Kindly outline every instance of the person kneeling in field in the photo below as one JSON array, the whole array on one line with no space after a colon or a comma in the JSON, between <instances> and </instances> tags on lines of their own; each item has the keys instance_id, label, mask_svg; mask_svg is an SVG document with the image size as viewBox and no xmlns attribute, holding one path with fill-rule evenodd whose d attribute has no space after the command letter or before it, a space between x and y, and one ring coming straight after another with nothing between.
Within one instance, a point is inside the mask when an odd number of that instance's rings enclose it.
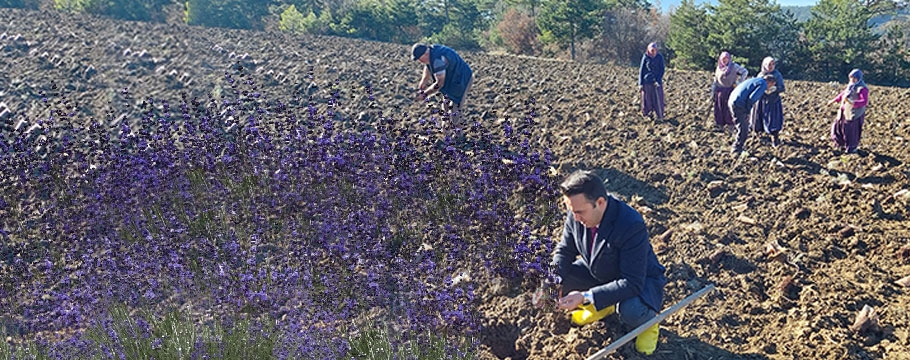
<instances>
[{"instance_id":1,"label":"person kneeling in field","mask_svg":"<svg viewBox=\"0 0 910 360\"><path fill-rule=\"evenodd\" d=\"M560 186L567 212L562 238L555 251L552 264L562 280L562 291L568 293L556 301L560 309L573 310L571 314L573 323L583 326L597 321L613 313L617 313L620 321L631 328L637 327L656 316L661 308L663 300L663 290L667 280L664 274L665 268L659 262L649 242L648 232L642 217L638 212L614 196L608 195L602 180L591 171L575 171ZM637 351L649 355L656 350L659 334L659 325L655 324L637 337L635 345Z\"/></svg>"}]
</instances>

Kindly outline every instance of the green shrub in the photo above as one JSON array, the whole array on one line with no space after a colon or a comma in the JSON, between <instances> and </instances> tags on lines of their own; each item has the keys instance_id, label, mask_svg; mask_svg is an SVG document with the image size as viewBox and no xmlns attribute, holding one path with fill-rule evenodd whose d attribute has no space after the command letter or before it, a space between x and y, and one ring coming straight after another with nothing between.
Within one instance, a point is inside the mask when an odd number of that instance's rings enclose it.
<instances>
[{"instance_id":1,"label":"green shrub","mask_svg":"<svg viewBox=\"0 0 910 360\"><path fill-rule=\"evenodd\" d=\"M319 35L329 35L332 33L330 25L332 24L332 17L328 11L323 11L318 17L313 11L309 11L305 17L294 5L291 5L280 14L279 26L279 30L294 33L303 33Z\"/></svg>"},{"instance_id":2,"label":"green shrub","mask_svg":"<svg viewBox=\"0 0 910 360\"><path fill-rule=\"evenodd\" d=\"M54 0L54 5L55 9L66 11L82 12L86 9L91 6L94 0Z\"/></svg>"},{"instance_id":3,"label":"green shrub","mask_svg":"<svg viewBox=\"0 0 910 360\"><path fill-rule=\"evenodd\" d=\"M306 17L296 9L295 5L292 4L281 13L279 18L279 30L294 33L301 33L305 32L305 27Z\"/></svg>"},{"instance_id":4,"label":"green shrub","mask_svg":"<svg viewBox=\"0 0 910 360\"><path fill-rule=\"evenodd\" d=\"M429 41L427 42L442 44L455 49L479 49L480 47L479 43L473 32L469 33L465 33L455 25L451 23L444 25L441 31L429 37Z\"/></svg>"}]
</instances>

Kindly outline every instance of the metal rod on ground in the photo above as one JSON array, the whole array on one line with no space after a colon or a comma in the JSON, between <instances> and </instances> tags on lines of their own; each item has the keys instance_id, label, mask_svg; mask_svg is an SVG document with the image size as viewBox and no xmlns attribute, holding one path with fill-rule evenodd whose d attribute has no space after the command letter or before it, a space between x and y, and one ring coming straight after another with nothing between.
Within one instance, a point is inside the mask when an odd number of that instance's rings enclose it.
<instances>
[{"instance_id":1,"label":"metal rod on ground","mask_svg":"<svg viewBox=\"0 0 910 360\"><path fill-rule=\"evenodd\" d=\"M680 310L687 305L697 299L714 289L714 285L710 284L701 290L691 295L638 327L586 359L587 360L595 360L600 359L613 352L620 347L627 343L652 326L662 321L666 318Z\"/></svg>"}]
</instances>

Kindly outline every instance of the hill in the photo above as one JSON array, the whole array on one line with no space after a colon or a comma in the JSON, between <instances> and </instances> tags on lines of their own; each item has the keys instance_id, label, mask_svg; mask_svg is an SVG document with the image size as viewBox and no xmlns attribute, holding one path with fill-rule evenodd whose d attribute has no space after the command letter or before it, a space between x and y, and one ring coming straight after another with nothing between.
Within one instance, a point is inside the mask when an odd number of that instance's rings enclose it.
<instances>
[{"instance_id":1,"label":"hill","mask_svg":"<svg viewBox=\"0 0 910 360\"><path fill-rule=\"evenodd\" d=\"M608 188L643 213L661 262L667 267L666 307L712 282L718 290L664 322L657 357L661 359L793 359L898 358L910 352L910 292L893 282L910 274L909 198L900 191L910 188L909 90L871 86L871 100L859 154L844 154L833 149L827 135L835 110L824 105L843 85L788 80L783 98L785 112L784 145L774 150L765 138L750 138L745 157L730 156L731 136L712 131L708 72L669 71L666 78L668 117L658 123L640 116L635 83L637 69L465 52L477 76L470 98L468 118L494 126L504 118L522 119L531 111L538 115L530 126L539 141L529 146L551 149L557 160L559 177L576 168L598 169L608 180ZM9 110L0 118L6 127L28 128L37 119L48 115L40 104L46 91L64 89L81 118L101 120L114 129L121 113L127 118L136 114L122 106L148 99L179 99L182 93L203 98L222 92L224 74L241 66L273 97L312 96L318 107L326 107L326 90L341 90L340 125L353 118L379 118L380 112L406 124L429 116L424 105L411 101L421 68L408 60L406 46L345 39L190 27L184 25L119 22L107 19L4 9L0 11L0 99ZM530 293L516 287L501 289L484 283L482 358L581 359L623 335L616 318L581 329L567 326L564 314L530 307ZM878 310L881 326L857 333L850 330L858 311L867 304ZM370 108L358 90L368 82L381 109ZM628 346L610 358L642 359Z\"/></svg>"}]
</instances>

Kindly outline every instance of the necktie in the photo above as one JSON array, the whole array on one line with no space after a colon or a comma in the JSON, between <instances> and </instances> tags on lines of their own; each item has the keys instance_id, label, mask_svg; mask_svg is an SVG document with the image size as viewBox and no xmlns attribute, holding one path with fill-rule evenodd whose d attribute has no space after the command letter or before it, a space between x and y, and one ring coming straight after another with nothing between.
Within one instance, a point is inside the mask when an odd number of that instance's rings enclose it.
<instances>
[{"instance_id":1,"label":"necktie","mask_svg":"<svg viewBox=\"0 0 910 360\"><path fill-rule=\"evenodd\" d=\"M590 257L593 258L594 248L594 243L597 233L598 229L599 228L595 227L591 229L592 232L591 237L589 253L590 251Z\"/></svg>"}]
</instances>

